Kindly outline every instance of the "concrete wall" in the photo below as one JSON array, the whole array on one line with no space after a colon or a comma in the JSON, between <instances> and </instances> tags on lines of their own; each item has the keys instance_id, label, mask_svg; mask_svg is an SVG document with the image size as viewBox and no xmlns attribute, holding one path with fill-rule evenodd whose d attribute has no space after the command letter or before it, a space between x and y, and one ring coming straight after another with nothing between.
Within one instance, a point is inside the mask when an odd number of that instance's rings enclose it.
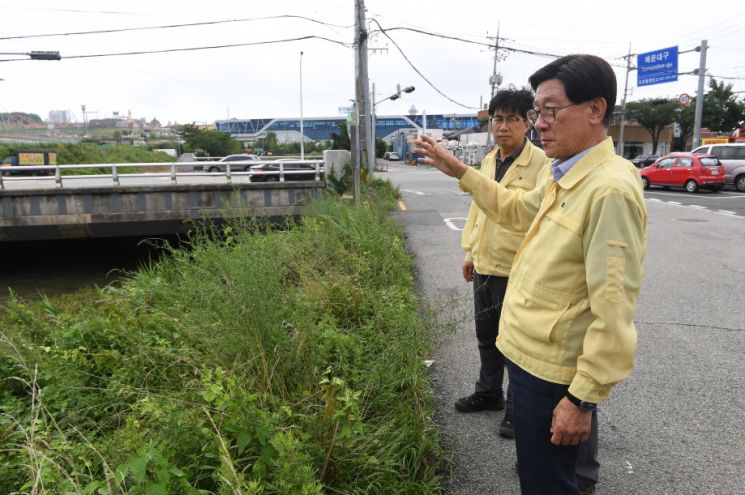
<instances>
[{"instance_id":1,"label":"concrete wall","mask_svg":"<svg viewBox=\"0 0 745 495\"><path fill-rule=\"evenodd\" d=\"M324 173L333 175L338 181L343 175L345 166L351 165L351 152L347 150L326 150L323 152L324 168Z\"/></svg>"},{"instance_id":2,"label":"concrete wall","mask_svg":"<svg viewBox=\"0 0 745 495\"><path fill-rule=\"evenodd\" d=\"M274 219L302 214L312 198L319 197L325 182L281 182L277 183L232 185L228 184L170 185L142 187L102 187L79 189L50 189L3 191L0 197L0 241L151 235L186 232L199 220L219 220L232 216L268 217Z\"/></svg>"}]
</instances>

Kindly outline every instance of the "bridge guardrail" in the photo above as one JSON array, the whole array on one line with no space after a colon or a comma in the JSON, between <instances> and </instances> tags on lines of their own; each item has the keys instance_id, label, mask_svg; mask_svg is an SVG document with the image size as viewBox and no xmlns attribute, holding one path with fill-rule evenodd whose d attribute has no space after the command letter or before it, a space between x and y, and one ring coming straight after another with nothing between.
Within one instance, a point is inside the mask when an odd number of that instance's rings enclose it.
<instances>
[{"instance_id":1,"label":"bridge guardrail","mask_svg":"<svg viewBox=\"0 0 745 495\"><path fill-rule=\"evenodd\" d=\"M313 175L313 181L321 181L324 173L323 160L276 159L272 160L254 160L227 162L213 162L225 167L224 171L209 172L195 171L195 166L203 167L211 162L204 161L192 162L128 163L51 165L33 166L0 166L0 190L6 189L6 183L12 183L16 181L38 181L41 185L53 183L57 187L62 188L67 183L75 184L88 179L102 179L111 178L114 185L119 186L122 179L139 178L170 177L172 183L177 185L179 177L225 177L227 183L231 183L233 177L247 177L248 182L252 182L251 177L278 177L278 182L286 182L286 175ZM111 169L111 173L105 174L63 175L62 170L88 169L93 168ZM254 166L263 164L278 165L278 170L244 171L246 165ZM121 168L154 169L163 169L165 166L170 168L169 172L159 171L152 172L120 173ZM286 171L285 166L298 164L312 165L312 169L302 170L294 169ZM32 175L37 172L45 174L53 170L53 175ZM30 171L31 175L19 175ZM231 166L238 170L231 171Z\"/></svg>"}]
</instances>

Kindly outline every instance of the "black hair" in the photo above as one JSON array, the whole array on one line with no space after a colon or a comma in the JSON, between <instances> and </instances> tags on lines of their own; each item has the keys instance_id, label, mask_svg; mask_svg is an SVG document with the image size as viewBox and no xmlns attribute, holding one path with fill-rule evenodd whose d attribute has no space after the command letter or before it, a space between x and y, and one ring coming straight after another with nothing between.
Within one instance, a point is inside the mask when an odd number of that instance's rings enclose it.
<instances>
[{"instance_id":1,"label":"black hair","mask_svg":"<svg viewBox=\"0 0 745 495\"><path fill-rule=\"evenodd\" d=\"M533 108L534 94L529 88L515 89L510 89L499 90L491 100L488 107L488 116L493 116L497 110L505 111L519 115L525 119L528 111Z\"/></svg>"},{"instance_id":2,"label":"black hair","mask_svg":"<svg viewBox=\"0 0 745 495\"><path fill-rule=\"evenodd\" d=\"M605 99L607 106L603 120L606 126L610 125L615 105L617 90L616 76L610 65L602 58L587 54L575 54L562 57L546 65L530 76L529 81L534 91L542 83L552 79L556 79L563 83L567 97L573 103L583 103L598 98Z\"/></svg>"}]
</instances>

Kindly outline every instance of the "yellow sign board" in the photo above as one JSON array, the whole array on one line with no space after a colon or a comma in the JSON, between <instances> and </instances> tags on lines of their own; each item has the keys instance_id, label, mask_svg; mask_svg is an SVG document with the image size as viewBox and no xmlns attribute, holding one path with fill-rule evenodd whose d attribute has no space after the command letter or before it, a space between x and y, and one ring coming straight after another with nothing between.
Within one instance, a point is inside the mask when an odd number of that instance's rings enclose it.
<instances>
[{"instance_id":1,"label":"yellow sign board","mask_svg":"<svg viewBox=\"0 0 745 495\"><path fill-rule=\"evenodd\" d=\"M18 164L31 166L36 165L57 165L57 157L56 152L32 152L18 152Z\"/></svg>"},{"instance_id":2,"label":"yellow sign board","mask_svg":"<svg viewBox=\"0 0 745 495\"><path fill-rule=\"evenodd\" d=\"M728 143L729 141L727 137L713 137L711 138L702 138L701 140L701 144L703 145L716 144Z\"/></svg>"}]
</instances>

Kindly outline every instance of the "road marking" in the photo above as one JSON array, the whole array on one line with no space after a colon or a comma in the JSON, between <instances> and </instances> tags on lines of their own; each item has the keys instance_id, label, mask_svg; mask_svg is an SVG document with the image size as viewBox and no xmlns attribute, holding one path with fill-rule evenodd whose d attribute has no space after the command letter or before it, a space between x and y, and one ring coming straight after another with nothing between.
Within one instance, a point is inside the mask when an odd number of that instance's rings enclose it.
<instances>
[{"instance_id":1,"label":"road marking","mask_svg":"<svg viewBox=\"0 0 745 495\"><path fill-rule=\"evenodd\" d=\"M403 193L404 192L410 193L422 196L426 195L426 193L419 191L407 189L402 189Z\"/></svg>"},{"instance_id":2,"label":"road marking","mask_svg":"<svg viewBox=\"0 0 745 495\"><path fill-rule=\"evenodd\" d=\"M407 211L407 209L403 201L399 201L398 204L400 210L403 211Z\"/></svg>"},{"instance_id":3,"label":"road marking","mask_svg":"<svg viewBox=\"0 0 745 495\"><path fill-rule=\"evenodd\" d=\"M655 201L661 203L679 207L696 209L700 211L706 211L717 214L734 218L745 219L745 216L741 215L737 211L723 210L712 210L705 206L697 205L688 205L680 203L681 202L660 200L653 198L645 198L645 201Z\"/></svg>"},{"instance_id":4,"label":"road marking","mask_svg":"<svg viewBox=\"0 0 745 495\"><path fill-rule=\"evenodd\" d=\"M625 461L626 466L626 470L627 474L634 474L633 468L632 464L628 461Z\"/></svg>"},{"instance_id":5,"label":"road marking","mask_svg":"<svg viewBox=\"0 0 745 495\"><path fill-rule=\"evenodd\" d=\"M464 228L459 228L451 221L454 220L462 220L466 221L468 219L464 217L454 217L452 218L444 218L443 220L449 228L455 231L462 231L463 229Z\"/></svg>"},{"instance_id":6,"label":"road marking","mask_svg":"<svg viewBox=\"0 0 745 495\"><path fill-rule=\"evenodd\" d=\"M708 199L740 199L745 198L745 195L737 192L731 191L721 191L715 194L709 194L705 196ZM680 197L681 194L688 194L681 192L666 191L656 190L646 190L645 192L657 195L667 195Z\"/></svg>"}]
</instances>

